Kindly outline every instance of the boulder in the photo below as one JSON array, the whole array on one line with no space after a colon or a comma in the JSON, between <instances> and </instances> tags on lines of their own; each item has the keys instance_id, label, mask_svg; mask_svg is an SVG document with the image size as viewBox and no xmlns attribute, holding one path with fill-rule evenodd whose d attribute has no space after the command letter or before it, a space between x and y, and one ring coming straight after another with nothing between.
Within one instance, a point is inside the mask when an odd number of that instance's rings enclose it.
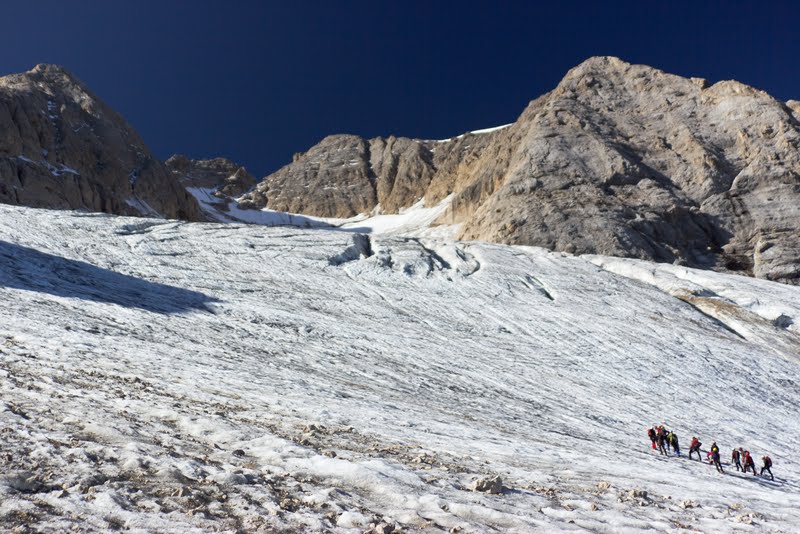
<instances>
[{"instance_id":1,"label":"boulder","mask_svg":"<svg viewBox=\"0 0 800 534\"><path fill-rule=\"evenodd\" d=\"M493 477L480 478L473 482L472 487L472 491L482 492L492 494L499 494L503 492L503 486L501 476L495 476Z\"/></svg>"}]
</instances>

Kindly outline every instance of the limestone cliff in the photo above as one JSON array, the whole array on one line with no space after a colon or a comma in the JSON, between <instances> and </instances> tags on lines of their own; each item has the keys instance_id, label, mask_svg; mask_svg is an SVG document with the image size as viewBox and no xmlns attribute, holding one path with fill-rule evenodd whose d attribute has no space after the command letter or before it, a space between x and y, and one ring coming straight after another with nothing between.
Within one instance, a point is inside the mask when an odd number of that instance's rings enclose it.
<instances>
[{"instance_id":1,"label":"limestone cliff","mask_svg":"<svg viewBox=\"0 0 800 534\"><path fill-rule=\"evenodd\" d=\"M50 65L38 65L30 72L0 77L0 202L37 207L90 210L118 214L160 216L190 220L203 220L202 215L196 202L166 171L158 159L153 156L137 133L115 112L100 100L80 81L61 67Z\"/></svg>"}]
</instances>

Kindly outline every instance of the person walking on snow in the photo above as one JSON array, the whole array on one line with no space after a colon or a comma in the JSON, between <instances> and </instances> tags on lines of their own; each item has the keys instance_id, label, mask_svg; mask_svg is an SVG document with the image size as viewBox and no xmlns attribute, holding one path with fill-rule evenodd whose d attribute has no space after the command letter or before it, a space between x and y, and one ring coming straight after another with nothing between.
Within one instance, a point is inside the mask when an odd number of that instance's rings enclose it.
<instances>
[{"instance_id":1,"label":"person walking on snow","mask_svg":"<svg viewBox=\"0 0 800 534\"><path fill-rule=\"evenodd\" d=\"M711 452L710 450L712 460L718 472L724 473L720 461L720 454L719 449L716 443L714 442L711 447Z\"/></svg>"},{"instance_id":2,"label":"person walking on snow","mask_svg":"<svg viewBox=\"0 0 800 534\"><path fill-rule=\"evenodd\" d=\"M752 457L748 451L744 451L744 472L747 473L750 468L754 476L757 476L755 463Z\"/></svg>"},{"instance_id":3,"label":"person walking on snow","mask_svg":"<svg viewBox=\"0 0 800 534\"><path fill-rule=\"evenodd\" d=\"M662 426L661 429L662 434L663 432L666 448L666 450L669 451L671 450L671 445L669 437L669 435L671 432L666 429L666 428Z\"/></svg>"},{"instance_id":4,"label":"person walking on snow","mask_svg":"<svg viewBox=\"0 0 800 534\"><path fill-rule=\"evenodd\" d=\"M659 427L658 434L657 432L658 448L659 452L663 455L668 455L665 449L666 437L666 433L663 427Z\"/></svg>"},{"instance_id":5,"label":"person walking on snow","mask_svg":"<svg viewBox=\"0 0 800 534\"><path fill-rule=\"evenodd\" d=\"M651 441L652 449L656 451L656 442L657 438L656 435L655 424L653 427L648 429L647 433L649 438Z\"/></svg>"},{"instance_id":6,"label":"person walking on snow","mask_svg":"<svg viewBox=\"0 0 800 534\"><path fill-rule=\"evenodd\" d=\"M733 449L732 454L732 464L736 464L735 465L737 472L742 471L743 471L743 468L741 463L740 462L740 454L741 448L737 449Z\"/></svg>"},{"instance_id":7,"label":"person walking on snow","mask_svg":"<svg viewBox=\"0 0 800 534\"><path fill-rule=\"evenodd\" d=\"M760 476L764 476L765 469L770 475L770 479L774 481L774 477L771 471L772 462L769 456L764 455L762 458L763 466L760 472Z\"/></svg>"},{"instance_id":8,"label":"person walking on snow","mask_svg":"<svg viewBox=\"0 0 800 534\"><path fill-rule=\"evenodd\" d=\"M675 433L671 431L668 437L669 437L668 442L670 444L676 455L680 457L680 451L678 438L676 434Z\"/></svg>"},{"instance_id":9,"label":"person walking on snow","mask_svg":"<svg viewBox=\"0 0 800 534\"><path fill-rule=\"evenodd\" d=\"M707 453L707 460L710 462L708 463L713 463L712 456L714 451L713 450L716 445L715 441L712 445L712 447Z\"/></svg>"},{"instance_id":10,"label":"person walking on snow","mask_svg":"<svg viewBox=\"0 0 800 534\"><path fill-rule=\"evenodd\" d=\"M696 452L698 457L698 461L701 461L700 450L701 443L697 437L693 437L690 446L689 455L689 459L692 459L692 452Z\"/></svg>"}]
</instances>

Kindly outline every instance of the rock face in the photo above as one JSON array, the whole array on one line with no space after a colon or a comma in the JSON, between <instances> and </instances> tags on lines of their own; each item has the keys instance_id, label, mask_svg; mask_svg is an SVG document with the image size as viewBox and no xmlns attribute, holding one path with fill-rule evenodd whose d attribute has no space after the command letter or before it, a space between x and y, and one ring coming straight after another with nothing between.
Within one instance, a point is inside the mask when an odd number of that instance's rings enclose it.
<instances>
[{"instance_id":1,"label":"rock face","mask_svg":"<svg viewBox=\"0 0 800 534\"><path fill-rule=\"evenodd\" d=\"M368 140L352 135L336 135L327 137L305 153L295 155L293 162L267 177L252 191L242 198L241 207L267 208L324 217L347 217L372 211L378 204L386 212L396 212L424 197L429 201L437 201L447 196L459 183L459 176L464 176L492 137L487 135L467 135L448 141L426 141L400 137L376 138Z\"/></svg>"},{"instance_id":2,"label":"rock face","mask_svg":"<svg viewBox=\"0 0 800 534\"><path fill-rule=\"evenodd\" d=\"M0 202L37 207L90 210L117 214L159 216L189 220L203 220L197 202L168 174L163 166L150 152L142 140L123 118L101 101L81 82L61 67L50 65L38 65L32 71L0 78Z\"/></svg>"},{"instance_id":3,"label":"rock face","mask_svg":"<svg viewBox=\"0 0 800 534\"><path fill-rule=\"evenodd\" d=\"M205 160L192 160L183 155L175 155L166 160L165 165L174 178L185 187L193 187L216 190L214 194L220 197L237 197L251 189L256 185L257 181L246 169L225 158L217 158Z\"/></svg>"},{"instance_id":4,"label":"rock face","mask_svg":"<svg viewBox=\"0 0 800 534\"><path fill-rule=\"evenodd\" d=\"M428 206L454 194L449 208L439 223L461 224L460 238L545 247L561 251L633 257L743 273L789 283L800 284L800 104L780 102L765 93L732 80L711 85L699 77L688 79L610 57L597 57L572 69L555 89L532 102L512 126L487 133L468 134L442 142L389 137L367 140L354 136L331 136L266 179L245 197L245 205L331 217L344 217L373 210L377 205L390 213L423 197Z\"/></svg>"}]
</instances>

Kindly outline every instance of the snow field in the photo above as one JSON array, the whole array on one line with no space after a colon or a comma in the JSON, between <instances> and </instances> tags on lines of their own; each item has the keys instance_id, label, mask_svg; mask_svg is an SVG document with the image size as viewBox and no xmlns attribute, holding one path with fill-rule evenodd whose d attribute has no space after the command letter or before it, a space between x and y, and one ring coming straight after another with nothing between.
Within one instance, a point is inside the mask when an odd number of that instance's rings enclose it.
<instances>
[{"instance_id":1,"label":"snow field","mask_svg":"<svg viewBox=\"0 0 800 534\"><path fill-rule=\"evenodd\" d=\"M434 222L446 211L454 195L450 195L434 206L426 207L423 199L396 214L383 214L379 205L372 214L360 214L347 219L316 217L308 215L281 212L265 208L258 210L240 208L235 201L227 202L214 196L215 189L209 189L189 187L187 191L195 197L204 212L214 221L225 222L255 224L267 226L293 226L303 228L338 229L346 232L427 237L450 240L456 235L459 225L444 225L434 226ZM149 212L141 211L146 216Z\"/></svg>"},{"instance_id":2,"label":"snow field","mask_svg":"<svg viewBox=\"0 0 800 534\"><path fill-rule=\"evenodd\" d=\"M794 532L800 529L798 469L797 305L800 289L740 277L611 259L573 257L537 249L384 235L361 237L351 232L134 219L0 206L0 417L1 429L0 529L26 524L42 531L130 529L134 531L312 531L361 532L382 521L409 531L516 532L598 531ZM774 459L775 482L734 473L719 475L710 466L683 458L663 458L650 449L645 429L662 422L678 433L685 454L693 434L707 447L716 439L725 461L735 445ZM695 296L725 298L740 325L706 311L675 288ZM498 496L469 490L476 478L500 474L506 490Z\"/></svg>"}]
</instances>

